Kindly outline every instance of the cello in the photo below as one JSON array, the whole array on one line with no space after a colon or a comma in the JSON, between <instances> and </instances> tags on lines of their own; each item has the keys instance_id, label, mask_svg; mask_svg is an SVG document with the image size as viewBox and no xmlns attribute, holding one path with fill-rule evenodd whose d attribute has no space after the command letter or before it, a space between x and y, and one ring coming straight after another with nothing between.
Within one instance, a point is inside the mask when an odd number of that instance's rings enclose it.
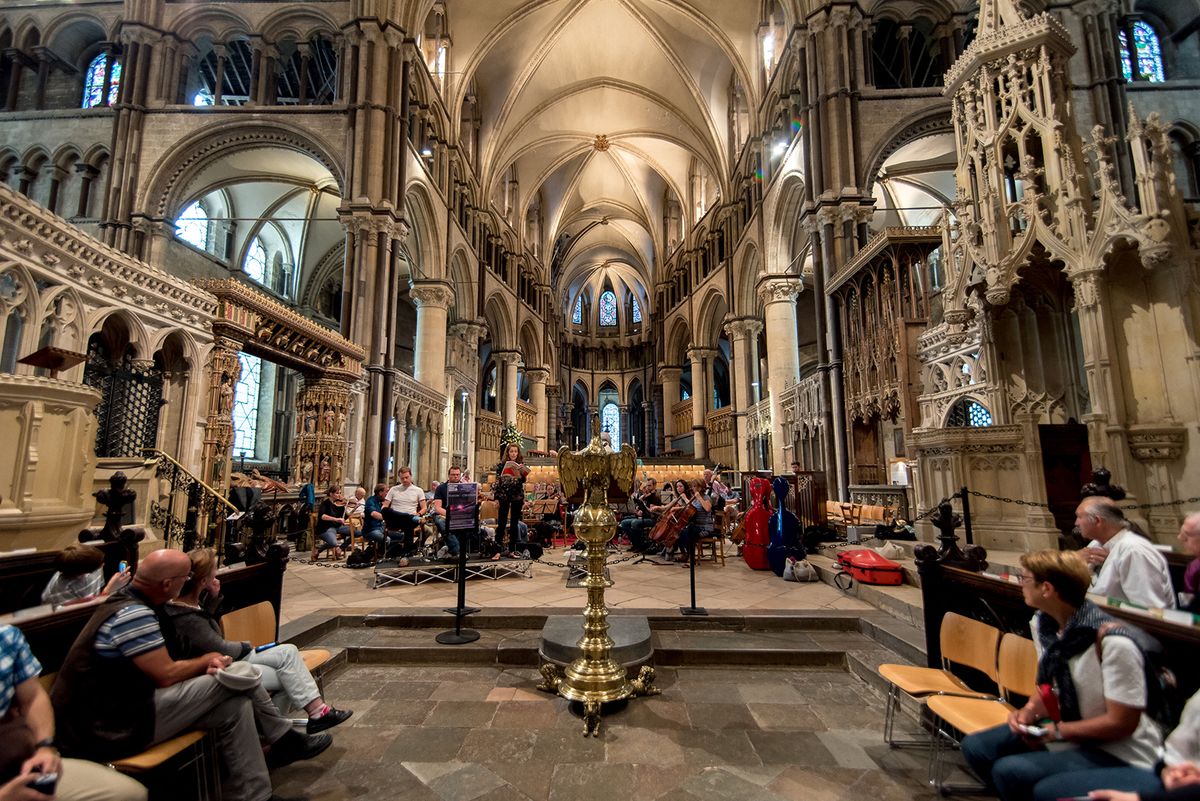
<instances>
[{"instance_id":1,"label":"cello","mask_svg":"<svg viewBox=\"0 0 1200 801\"><path fill-rule=\"evenodd\" d=\"M691 503L691 499L680 495L673 504L663 512L661 517L649 534L649 539L668 550L673 547L680 533L697 511ZM677 505L680 499L687 501L685 505Z\"/></svg>"}]
</instances>

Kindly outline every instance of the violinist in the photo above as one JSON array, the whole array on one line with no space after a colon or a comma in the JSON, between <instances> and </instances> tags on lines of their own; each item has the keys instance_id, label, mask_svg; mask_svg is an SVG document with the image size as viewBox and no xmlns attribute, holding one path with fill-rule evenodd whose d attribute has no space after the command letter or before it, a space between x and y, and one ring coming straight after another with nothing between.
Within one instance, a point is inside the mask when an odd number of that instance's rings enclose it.
<instances>
[{"instance_id":1,"label":"violinist","mask_svg":"<svg viewBox=\"0 0 1200 801\"><path fill-rule=\"evenodd\" d=\"M700 538L712 535L714 521L712 512L713 508L704 479L694 479L691 483L679 478L675 483L677 503L681 502L693 506L694 512L689 522L680 533L676 545L685 555L690 553ZM680 561L686 561L686 557Z\"/></svg>"},{"instance_id":2,"label":"violinist","mask_svg":"<svg viewBox=\"0 0 1200 801\"><path fill-rule=\"evenodd\" d=\"M633 551L644 552L648 543L648 533L653 527L656 518L663 508L661 497L657 490L656 480L648 477L631 497L631 501L637 510L637 514L628 516L619 523L620 532L628 537Z\"/></svg>"}]
</instances>

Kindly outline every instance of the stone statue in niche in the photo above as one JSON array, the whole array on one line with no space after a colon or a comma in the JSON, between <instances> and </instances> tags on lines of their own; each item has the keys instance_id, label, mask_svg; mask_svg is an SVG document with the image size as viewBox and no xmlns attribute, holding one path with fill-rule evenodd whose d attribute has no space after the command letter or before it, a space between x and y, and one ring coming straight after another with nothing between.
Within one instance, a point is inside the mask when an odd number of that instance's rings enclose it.
<instances>
[{"instance_id":1,"label":"stone statue in niche","mask_svg":"<svg viewBox=\"0 0 1200 801\"><path fill-rule=\"evenodd\" d=\"M304 433L309 434L315 434L317 426L317 418L315 413L310 410L307 410L304 418Z\"/></svg>"},{"instance_id":2,"label":"stone statue in niche","mask_svg":"<svg viewBox=\"0 0 1200 801\"><path fill-rule=\"evenodd\" d=\"M340 437L344 437L346 433L346 426L347 420L345 412L339 412L337 415L337 435Z\"/></svg>"},{"instance_id":3,"label":"stone statue in niche","mask_svg":"<svg viewBox=\"0 0 1200 801\"><path fill-rule=\"evenodd\" d=\"M306 457L302 463L300 469L300 475L302 483L308 483L311 481L313 470L313 463L311 458Z\"/></svg>"},{"instance_id":4,"label":"stone statue in niche","mask_svg":"<svg viewBox=\"0 0 1200 801\"><path fill-rule=\"evenodd\" d=\"M324 425L321 433L329 434L333 434L335 430L335 412L331 409L324 412Z\"/></svg>"},{"instance_id":5,"label":"stone statue in niche","mask_svg":"<svg viewBox=\"0 0 1200 801\"><path fill-rule=\"evenodd\" d=\"M220 380L219 399L217 411L217 415L232 415L234 390L232 378L229 372L222 371Z\"/></svg>"},{"instance_id":6,"label":"stone statue in niche","mask_svg":"<svg viewBox=\"0 0 1200 801\"><path fill-rule=\"evenodd\" d=\"M328 456L322 456L320 464L319 477L318 482L320 486L327 486L329 482L331 469L330 461Z\"/></svg>"}]
</instances>

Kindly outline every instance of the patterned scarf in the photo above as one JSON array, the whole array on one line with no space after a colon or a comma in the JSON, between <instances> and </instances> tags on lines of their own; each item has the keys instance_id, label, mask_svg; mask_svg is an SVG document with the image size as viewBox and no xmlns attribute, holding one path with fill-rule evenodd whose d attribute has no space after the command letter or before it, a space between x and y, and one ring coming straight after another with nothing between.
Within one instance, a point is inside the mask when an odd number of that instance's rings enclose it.
<instances>
[{"instance_id":1,"label":"patterned scarf","mask_svg":"<svg viewBox=\"0 0 1200 801\"><path fill-rule=\"evenodd\" d=\"M1144 654L1153 647L1153 641L1140 630L1126 624L1103 611L1090 600L1085 600L1060 633L1057 621L1045 612L1038 612L1034 623L1035 633L1042 648L1042 654L1037 673L1037 684L1051 684L1057 697L1062 721L1081 720L1078 697L1070 669L1070 661L1090 648L1096 647L1100 629L1105 628L1104 636L1113 635L1130 637Z\"/></svg>"}]
</instances>

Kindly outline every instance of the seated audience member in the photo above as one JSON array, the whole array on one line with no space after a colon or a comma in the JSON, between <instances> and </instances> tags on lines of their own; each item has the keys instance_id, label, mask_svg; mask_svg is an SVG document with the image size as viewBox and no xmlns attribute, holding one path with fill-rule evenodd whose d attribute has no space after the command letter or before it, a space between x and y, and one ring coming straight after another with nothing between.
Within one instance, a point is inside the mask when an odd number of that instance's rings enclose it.
<instances>
[{"instance_id":1,"label":"seated audience member","mask_svg":"<svg viewBox=\"0 0 1200 801\"><path fill-rule=\"evenodd\" d=\"M1025 603L1038 611L1030 624L1038 656L1037 682L1052 686L1059 712L1053 717L1040 695L1035 694L1025 706L1012 712L1006 724L964 738L960 750L977 775L993 788L1003 801L1049 801L1080 796L1096 786L1091 777L1097 769L1122 768L1150 769L1155 763L1163 740L1157 723L1144 713L1148 695L1145 662L1139 642L1146 636L1141 631L1115 620L1086 598L1092 577L1080 553L1045 550L1022 555L1021 587ZM1036 738L1021 727L1042 724L1047 732ZM1097 647L1100 627L1113 622L1117 627L1108 629Z\"/></svg>"},{"instance_id":2,"label":"seated audience member","mask_svg":"<svg viewBox=\"0 0 1200 801\"><path fill-rule=\"evenodd\" d=\"M333 485L327 489L325 500L321 504L316 528L318 533L311 559L316 560L322 551L332 549L334 558L339 560L343 555L338 539L349 535L349 527L346 523L346 504L342 491Z\"/></svg>"},{"instance_id":3,"label":"seated audience member","mask_svg":"<svg viewBox=\"0 0 1200 801\"><path fill-rule=\"evenodd\" d=\"M42 602L56 607L84 602L101 595L106 595L127 583L129 579L128 570L117 573L105 584L103 577L104 552L93 546L78 544L72 544L63 549L57 561L57 568L41 595Z\"/></svg>"},{"instance_id":4,"label":"seated audience member","mask_svg":"<svg viewBox=\"0 0 1200 801\"><path fill-rule=\"evenodd\" d=\"M187 660L171 659L156 614L177 595L191 572L188 556L177 550L158 550L143 558L129 586L113 594L98 606L67 654L51 693L55 711L59 745L64 755L105 762L130 756L191 729L211 730L217 735L216 749L225 771L220 796L225 801L265 801L273 794L267 766L276 767L316 756L332 744L329 734L301 735L277 711L260 682L239 690L220 674L233 660L215 651ZM265 757L258 731L270 748Z\"/></svg>"},{"instance_id":5,"label":"seated audience member","mask_svg":"<svg viewBox=\"0 0 1200 801\"><path fill-rule=\"evenodd\" d=\"M221 623L203 607L202 598L214 604L220 595L220 582L217 576L217 558L214 549L196 549L187 554L191 564L191 576L185 583L179 597L164 607L173 627L173 642L166 643L173 658L186 659L212 652L228 655L235 661L244 661L260 667L262 686L270 693L283 691L295 708L303 708L308 715L307 732L314 734L337 725L349 718L353 712L334 709L325 702L298 649L293 644L283 643L262 651L255 650L248 641L235 642L225 639Z\"/></svg>"},{"instance_id":6,"label":"seated audience member","mask_svg":"<svg viewBox=\"0 0 1200 801\"><path fill-rule=\"evenodd\" d=\"M383 514L385 500L388 490L387 485L381 483L375 485L372 496L365 501L362 534L365 540L371 543L381 554L386 539Z\"/></svg>"},{"instance_id":7,"label":"seated audience member","mask_svg":"<svg viewBox=\"0 0 1200 801\"><path fill-rule=\"evenodd\" d=\"M386 495L383 513L387 532L399 531L402 536L402 543L396 548L394 542L390 544L389 551L399 550L403 554L411 551L414 546L414 534L419 523L419 515L423 514L426 504L424 491L413 483L411 469L403 466L399 472L400 483L392 487Z\"/></svg>"},{"instance_id":8,"label":"seated audience member","mask_svg":"<svg viewBox=\"0 0 1200 801\"><path fill-rule=\"evenodd\" d=\"M439 551L439 555L458 556L460 544L456 535L448 531L447 518L449 484L456 484L461 482L461 471L459 467L451 466L448 470L448 476L447 481L436 485L432 498L432 509L434 516L434 522L444 541L445 555Z\"/></svg>"},{"instance_id":9,"label":"seated audience member","mask_svg":"<svg viewBox=\"0 0 1200 801\"><path fill-rule=\"evenodd\" d=\"M1200 691L1189 700L1185 707L1178 725L1167 739L1163 758L1154 770L1124 769L1099 770L1092 773L1093 785L1106 788L1090 792L1088 797L1097 801L1200 801Z\"/></svg>"},{"instance_id":10,"label":"seated audience member","mask_svg":"<svg viewBox=\"0 0 1200 801\"><path fill-rule=\"evenodd\" d=\"M637 552L645 551L648 545L647 538L655 523L655 515L661 511L662 501L654 478L647 478L639 489L631 495L631 504L638 512L624 518L619 525L621 532L627 536L631 544L631 549Z\"/></svg>"},{"instance_id":11,"label":"seated audience member","mask_svg":"<svg viewBox=\"0 0 1200 801\"><path fill-rule=\"evenodd\" d=\"M1132 603L1147 608L1175 609L1175 598L1165 557L1149 540L1133 531L1120 508L1106 497L1088 497L1077 506L1075 523L1083 537L1092 540L1082 552L1093 570L1098 570L1090 589L1091 593Z\"/></svg>"},{"instance_id":12,"label":"seated audience member","mask_svg":"<svg viewBox=\"0 0 1200 801\"><path fill-rule=\"evenodd\" d=\"M15 801L146 801L148 792L142 784L107 767L85 760L61 758L55 746L54 710L38 678L41 668L21 631L10 625L0 626L0 699L0 719L5 721L5 742L2 746L6 764L0 768L0 799ZM58 774L57 788L52 795L27 787L38 775Z\"/></svg>"},{"instance_id":13,"label":"seated audience member","mask_svg":"<svg viewBox=\"0 0 1200 801\"><path fill-rule=\"evenodd\" d=\"M1180 529L1178 536L1184 552L1194 557L1187 565L1183 578L1183 590L1180 594L1180 607L1195 614L1200 614L1200 512L1193 512L1186 517Z\"/></svg>"}]
</instances>

